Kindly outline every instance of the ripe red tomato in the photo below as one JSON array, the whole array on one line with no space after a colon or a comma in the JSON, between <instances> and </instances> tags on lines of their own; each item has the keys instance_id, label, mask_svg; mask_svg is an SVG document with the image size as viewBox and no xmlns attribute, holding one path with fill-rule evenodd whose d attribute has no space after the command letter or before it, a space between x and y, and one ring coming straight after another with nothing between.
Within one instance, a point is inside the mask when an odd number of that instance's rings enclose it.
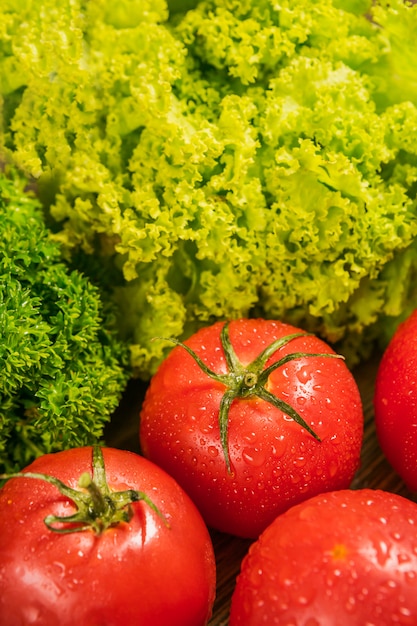
<instances>
[{"instance_id":1,"label":"ripe red tomato","mask_svg":"<svg viewBox=\"0 0 417 626\"><path fill-rule=\"evenodd\" d=\"M215 596L215 564L212 544L207 528L195 506L175 481L161 469L137 454L105 447L103 453L109 492L103 489L105 511L96 519L97 501L88 501L89 491L80 490L87 508L87 517L93 526L113 513L109 500L122 504L132 498L132 504L121 507L119 514L125 520L95 532L92 528L81 530L82 522L64 523L48 516L68 516L76 513L73 499L59 493L54 485L36 478L11 478L0 491L0 624L7 626L150 626L203 626L208 622ZM92 448L84 447L42 456L23 471L55 476L75 489L80 475L92 471ZM61 530L79 528L76 532L56 533L45 525L45 516L49 525ZM139 489L150 501L136 500L138 493ZM103 482L103 476L96 474L95 482ZM96 512L89 509L96 505Z\"/></svg>"},{"instance_id":2,"label":"ripe red tomato","mask_svg":"<svg viewBox=\"0 0 417 626\"><path fill-rule=\"evenodd\" d=\"M220 322L200 330L183 345L175 346L151 380L141 411L140 442L144 454L176 478L198 506L207 524L219 530L244 537L256 537L277 515L296 503L317 493L349 486L359 463L363 432L363 416L360 395L354 379L343 360L337 357L326 343L291 326L277 321L240 319L227 324ZM188 350L193 350L216 376L209 375ZM279 399L274 407L274 396Z\"/></svg>"},{"instance_id":3,"label":"ripe red tomato","mask_svg":"<svg viewBox=\"0 0 417 626\"><path fill-rule=\"evenodd\" d=\"M374 401L375 422L377 435L381 448L390 464L404 481L410 490L417 491L417 309L398 327L380 362L376 379Z\"/></svg>"},{"instance_id":4,"label":"ripe red tomato","mask_svg":"<svg viewBox=\"0 0 417 626\"><path fill-rule=\"evenodd\" d=\"M417 534L417 505L401 496L386 492L364 489L359 491L345 490L319 495L294 507L276 519L250 548L242 563L231 603L230 626L258 626L262 624L290 626L364 626L416 625L417 621Z\"/></svg>"}]
</instances>

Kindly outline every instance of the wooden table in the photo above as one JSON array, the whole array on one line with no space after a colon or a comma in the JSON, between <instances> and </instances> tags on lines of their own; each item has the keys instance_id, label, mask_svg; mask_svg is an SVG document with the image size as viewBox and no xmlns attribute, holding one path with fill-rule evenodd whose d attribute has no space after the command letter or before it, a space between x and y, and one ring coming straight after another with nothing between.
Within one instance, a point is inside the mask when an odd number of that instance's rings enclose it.
<instances>
[{"instance_id":1,"label":"wooden table","mask_svg":"<svg viewBox=\"0 0 417 626\"><path fill-rule=\"evenodd\" d=\"M373 414L373 397L374 385L379 359L378 354L368 362L362 364L353 371L361 393L365 418L365 430L361 461L361 466L352 483L352 488L378 488L398 493L415 500L415 495L409 492L402 481L393 471L383 456L376 439ZM217 594L212 618L208 626L227 626L231 598L241 561L248 549L251 541L233 537L213 531L212 536L217 562ZM145 389L144 384L138 381L131 381L121 404L105 434L107 445L129 450L139 453L138 432L139 412Z\"/></svg>"}]
</instances>

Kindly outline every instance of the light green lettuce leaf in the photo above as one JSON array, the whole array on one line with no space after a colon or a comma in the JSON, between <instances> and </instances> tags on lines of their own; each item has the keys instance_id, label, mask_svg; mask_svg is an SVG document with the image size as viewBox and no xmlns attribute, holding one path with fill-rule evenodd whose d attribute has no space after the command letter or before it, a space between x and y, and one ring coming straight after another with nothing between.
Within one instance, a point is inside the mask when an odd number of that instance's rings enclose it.
<instances>
[{"instance_id":1,"label":"light green lettuce leaf","mask_svg":"<svg viewBox=\"0 0 417 626\"><path fill-rule=\"evenodd\" d=\"M161 342L151 340L156 336L185 337L198 327L217 319L253 315L284 318L321 334L354 362L392 329L402 312L417 304L416 294L411 287L416 268L417 113L415 55L416 9L399 0L377 4L363 0L281 0L204 0L188 4L146 0L114 4L107 0L43 0L39 3L6 1L0 8L0 102L1 106L0 149L6 158L33 177L63 252L105 287L119 309L119 327L130 348L136 374L149 378L165 352Z\"/></svg>"}]
</instances>

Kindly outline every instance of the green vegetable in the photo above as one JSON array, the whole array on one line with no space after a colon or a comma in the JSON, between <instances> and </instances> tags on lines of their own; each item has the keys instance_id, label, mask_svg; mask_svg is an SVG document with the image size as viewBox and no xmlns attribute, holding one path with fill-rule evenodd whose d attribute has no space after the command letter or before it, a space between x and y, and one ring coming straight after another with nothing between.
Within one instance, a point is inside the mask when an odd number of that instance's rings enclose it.
<instances>
[{"instance_id":1,"label":"green vegetable","mask_svg":"<svg viewBox=\"0 0 417 626\"><path fill-rule=\"evenodd\" d=\"M60 257L59 245L51 240L39 202L23 188L24 181L15 176L8 178L0 172L0 467L0 472L20 469L42 453L55 451L73 446L92 444L101 439L104 427L118 403L127 380L125 346L116 339L113 316L101 303L99 291L79 272L70 270Z\"/></svg>"},{"instance_id":2,"label":"green vegetable","mask_svg":"<svg viewBox=\"0 0 417 626\"><path fill-rule=\"evenodd\" d=\"M162 335L183 339L200 326L221 318L258 315L281 318L320 335L353 363L368 354L377 339L385 342L400 318L417 305L416 279L417 269L417 71L415 61L417 8L402 1L328 0L201 0L193 10L190 2L171 2L172 14L163 0L94 0L4 1L0 8L0 92L3 96L3 125L0 140L8 159L38 180L42 200L57 223L55 236L69 256L94 255L109 272L101 272L118 307L119 327L130 346L132 364L138 374L147 378L163 356L163 346L151 338Z\"/></svg>"}]
</instances>

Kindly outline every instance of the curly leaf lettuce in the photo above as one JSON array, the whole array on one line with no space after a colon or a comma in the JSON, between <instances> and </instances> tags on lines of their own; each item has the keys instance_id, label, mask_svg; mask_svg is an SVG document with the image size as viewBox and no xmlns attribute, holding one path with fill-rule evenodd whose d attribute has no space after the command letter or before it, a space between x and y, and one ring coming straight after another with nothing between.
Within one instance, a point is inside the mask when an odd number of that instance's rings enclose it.
<instances>
[{"instance_id":1,"label":"curly leaf lettuce","mask_svg":"<svg viewBox=\"0 0 417 626\"><path fill-rule=\"evenodd\" d=\"M1 141L6 157L37 180L41 198L55 221L55 237L70 257L93 256L109 271L100 274L118 308L119 327L130 347L132 364L139 375L149 377L163 356L163 345L152 338L159 335L183 338L197 327L217 319L253 315L282 318L302 325L334 343L353 362L367 354L376 339L384 340L398 319L417 304L413 278L416 272L417 72L413 63L417 8L399 0L375 4L364 0L309 0L273 2L269 0L207 0L191 3L136 1L130 15L124 3L44 0L38 5L9 1L0 8L0 46L2 113Z\"/></svg>"}]
</instances>

